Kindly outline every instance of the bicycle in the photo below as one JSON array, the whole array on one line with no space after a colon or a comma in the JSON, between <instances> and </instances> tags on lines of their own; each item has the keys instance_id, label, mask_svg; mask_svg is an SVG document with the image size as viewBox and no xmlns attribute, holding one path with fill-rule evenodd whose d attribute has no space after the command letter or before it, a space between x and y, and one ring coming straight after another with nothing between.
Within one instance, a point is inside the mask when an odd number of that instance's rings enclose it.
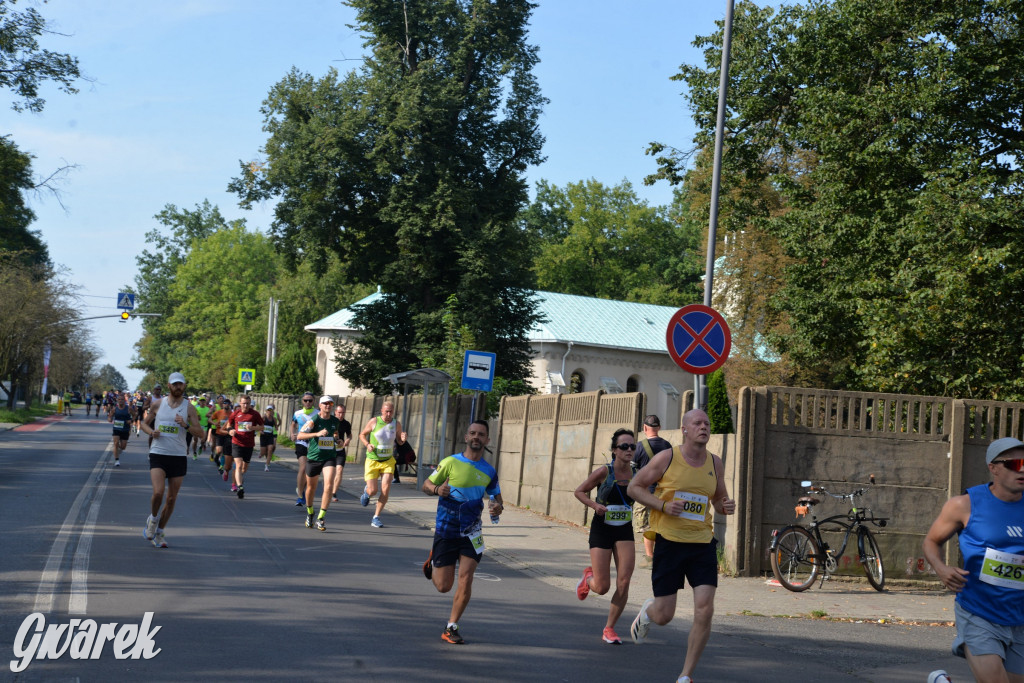
<instances>
[{"instance_id":1,"label":"bicycle","mask_svg":"<svg viewBox=\"0 0 1024 683\"><path fill-rule=\"evenodd\" d=\"M798 523L773 531L770 547L770 562L774 576L785 589L796 592L805 591L821 575L820 587L837 571L837 558L842 557L852 534L856 533L859 560L871 585L878 591L883 591L885 580L883 560L874 536L865 523L869 522L879 527L886 527L889 518L875 517L870 509L856 507L855 498L862 496L867 489L862 488L847 494L835 494L820 486L813 486L811 481L803 481L800 486L807 490L805 495L798 499L796 509L798 517L806 514L821 501L809 494L823 494L837 499L850 501L851 511L818 521L815 514L811 511L811 523L806 527ZM836 551L822 538L821 531L844 534L841 547ZM873 474L870 481L874 483Z\"/></svg>"}]
</instances>

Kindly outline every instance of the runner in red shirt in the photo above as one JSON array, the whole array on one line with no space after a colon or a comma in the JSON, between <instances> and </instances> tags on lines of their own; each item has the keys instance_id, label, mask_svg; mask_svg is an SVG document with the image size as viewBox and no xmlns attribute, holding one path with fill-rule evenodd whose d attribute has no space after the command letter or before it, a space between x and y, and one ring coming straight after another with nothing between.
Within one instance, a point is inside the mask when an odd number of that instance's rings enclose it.
<instances>
[{"instance_id":1,"label":"runner in red shirt","mask_svg":"<svg viewBox=\"0 0 1024 683\"><path fill-rule=\"evenodd\" d=\"M261 431L264 423L263 419L259 412L252 409L250 396L240 396L238 408L229 416L227 425L231 439L234 464L234 482L231 489L236 492L239 499L244 498L244 475L248 468L255 446L255 435Z\"/></svg>"}]
</instances>

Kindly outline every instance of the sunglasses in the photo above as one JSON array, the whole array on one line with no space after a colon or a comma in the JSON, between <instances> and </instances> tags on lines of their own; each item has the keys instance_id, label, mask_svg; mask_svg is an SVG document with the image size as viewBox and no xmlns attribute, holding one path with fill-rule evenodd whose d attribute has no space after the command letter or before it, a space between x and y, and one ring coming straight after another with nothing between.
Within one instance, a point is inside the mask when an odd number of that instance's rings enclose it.
<instances>
[{"instance_id":1,"label":"sunglasses","mask_svg":"<svg viewBox=\"0 0 1024 683\"><path fill-rule=\"evenodd\" d=\"M1024 472L1024 458L1014 458L1016 459L994 460L992 464L1000 464L1012 471L1019 472Z\"/></svg>"},{"instance_id":2,"label":"sunglasses","mask_svg":"<svg viewBox=\"0 0 1024 683\"><path fill-rule=\"evenodd\" d=\"M312 403L313 401L313 399L302 399L302 402L305 403Z\"/></svg>"},{"instance_id":3,"label":"sunglasses","mask_svg":"<svg viewBox=\"0 0 1024 683\"><path fill-rule=\"evenodd\" d=\"M635 444L629 443L622 443L624 444L619 444L614 447L618 449L631 451L635 449Z\"/></svg>"}]
</instances>

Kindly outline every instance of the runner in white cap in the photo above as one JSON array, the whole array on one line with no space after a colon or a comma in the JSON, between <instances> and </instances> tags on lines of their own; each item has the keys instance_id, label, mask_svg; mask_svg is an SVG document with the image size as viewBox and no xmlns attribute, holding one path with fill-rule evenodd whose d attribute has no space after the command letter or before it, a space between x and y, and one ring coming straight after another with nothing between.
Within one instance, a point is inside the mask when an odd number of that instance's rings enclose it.
<instances>
[{"instance_id":1,"label":"runner in white cap","mask_svg":"<svg viewBox=\"0 0 1024 683\"><path fill-rule=\"evenodd\" d=\"M203 435L196 409L184 398L186 382L182 373L176 372L168 376L169 396L163 398L155 397L140 428L152 439L149 456L151 480L153 491L151 499L151 513L145 524L144 537L159 548L167 548L164 530L174 510L178 493L187 470L187 449L185 439L186 429L197 439Z\"/></svg>"}]
</instances>

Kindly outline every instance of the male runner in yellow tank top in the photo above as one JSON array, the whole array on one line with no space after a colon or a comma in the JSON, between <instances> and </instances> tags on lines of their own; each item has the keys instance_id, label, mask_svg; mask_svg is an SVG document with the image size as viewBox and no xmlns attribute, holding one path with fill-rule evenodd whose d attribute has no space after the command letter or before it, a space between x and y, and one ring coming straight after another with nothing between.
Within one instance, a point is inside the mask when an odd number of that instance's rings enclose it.
<instances>
[{"instance_id":1,"label":"male runner in yellow tank top","mask_svg":"<svg viewBox=\"0 0 1024 683\"><path fill-rule=\"evenodd\" d=\"M672 620L676 610L677 592L689 582L694 594L693 625L688 637L686 657L679 681L688 683L710 635L717 581L717 558L713 527L713 513L734 514L736 502L729 498L723 477L722 458L707 451L706 446L710 436L710 423L705 411L691 410L684 415L682 426L683 446L661 451L632 479L627 489L630 497L651 509L650 533L656 534L653 560L652 583L654 597L645 601L631 627L631 636L635 643L643 643L652 622L663 626ZM648 491L651 484L657 484L654 493Z\"/></svg>"}]
</instances>

